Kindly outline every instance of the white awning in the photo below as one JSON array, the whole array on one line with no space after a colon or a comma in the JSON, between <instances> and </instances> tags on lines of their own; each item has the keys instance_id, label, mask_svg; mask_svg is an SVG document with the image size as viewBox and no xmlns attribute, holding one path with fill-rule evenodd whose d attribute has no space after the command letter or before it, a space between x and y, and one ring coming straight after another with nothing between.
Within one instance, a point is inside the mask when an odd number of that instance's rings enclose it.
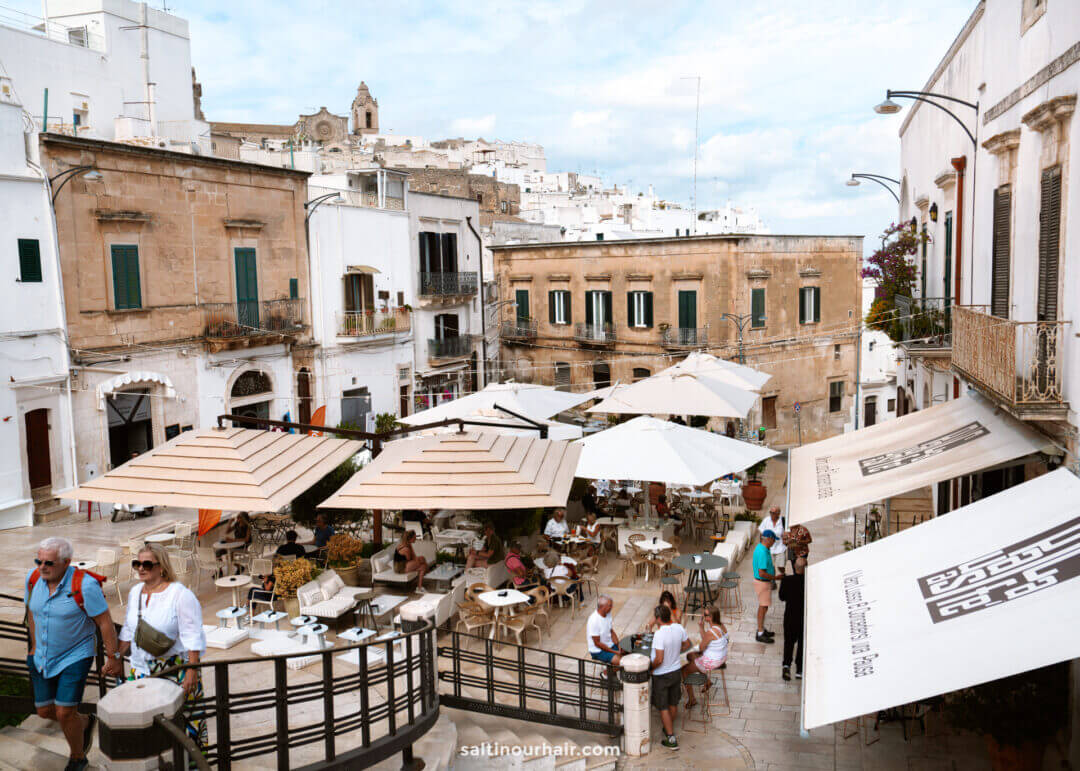
<instances>
[{"instance_id":1,"label":"white awning","mask_svg":"<svg viewBox=\"0 0 1080 771\"><path fill-rule=\"evenodd\" d=\"M348 265L346 271L347 273L368 274L381 274L380 270L372 266L360 264L358 265Z\"/></svg>"},{"instance_id":2,"label":"white awning","mask_svg":"<svg viewBox=\"0 0 1080 771\"><path fill-rule=\"evenodd\" d=\"M915 527L808 567L806 582L806 669L803 722L809 729L1080 657L1080 500L1080 480L1064 469L1060 469Z\"/></svg>"},{"instance_id":3,"label":"white awning","mask_svg":"<svg viewBox=\"0 0 1080 771\"><path fill-rule=\"evenodd\" d=\"M1008 415L1001 412L978 395L969 395L919 412L791 450L789 470L790 523L803 524L834 513L973 472L1032 453L1054 449L1047 439Z\"/></svg>"},{"instance_id":4,"label":"white awning","mask_svg":"<svg viewBox=\"0 0 1080 771\"><path fill-rule=\"evenodd\" d=\"M165 389L165 397L170 398L176 398L175 389L170 379L166 376L156 372L144 371L133 371L110 378L97 386L96 391L98 410L105 411L106 398L127 386L142 383L156 383L162 385Z\"/></svg>"}]
</instances>

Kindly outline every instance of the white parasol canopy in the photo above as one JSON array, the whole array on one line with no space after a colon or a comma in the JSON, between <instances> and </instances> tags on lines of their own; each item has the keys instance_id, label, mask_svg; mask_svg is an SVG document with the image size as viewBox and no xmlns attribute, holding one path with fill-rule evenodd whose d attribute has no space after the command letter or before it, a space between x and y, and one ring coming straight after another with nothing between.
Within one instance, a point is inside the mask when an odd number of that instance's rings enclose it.
<instances>
[{"instance_id":1,"label":"white parasol canopy","mask_svg":"<svg viewBox=\"0 0 1080 771\"><path fill-rule=\"evenodd\" d=\"M662 414L686 414L707 416L745 418L756 401L757 395L741 388L701 375L683 372L656 375L632 384L586 411L590 413L611 413L649 415Z\"/></svg>"},{"instance_id":2,"label":"white parasol canopy","mask_svg":"<svg viewBox=\"0 0 1080 771\"><path fill-rule=\"evenodd\" d=\"M497 405L536 420L546 419L572 408L588 400L588 395L559 391L551 386L520 383L488 384L483 390L399 419L402 424L418 425L454 418L462 418L481 410L491 410Z\"/></svg>"},{"instance_id":3,"label":"white parasol canopy","mask_svg":"<svg viewBox=\"0 0 1080 771\"><path fill-rule=\"evenodd\" d=\"M706 376L742 389L757 392L771 379L772 375L741 364L722 359L704 352L693 352L677 364L662 371L657 375L685 372Z\"/></svg>"},{"instance_id":4,"label":"white parasol canopy","mask_svg":"<svg viewBox=\"0 0 1080 771\"><path fill-rule=\"evenodd\" d=\"M614 384L587 392L582 395L587 397L587 400L600 399L606 399L618 392L625 389L630 384L624 384L616 380Z\"/></svg>"},{"instance_id":5,"label":"white parasol canopy","mask_svg":"<svg viewBox=\"0 0 1080 771\"><path fill-rule=\"evenodd\" d=\"M778 453L768 448L740 441L699 429L687 427L646 416L642 416L580 440L582 451L575 476L594 479L634 479L671 484L703 485L723 475L743 470Z\"/></svg>"},{"instance_id":6,"label":"white parasol canopy","mask_svg":"<svg viewBox=\"0 0 1080 771\"><path fill-rule=\"evenodd\" d=\"M529 427L527 422L496 409L480 409L469 415L461 416L468 420L482 421L484 425L465 425L466 430L491 432L510 435L539 437L539 432L534 428ZM537 419L535 421L547 427L547 439L556 440L572 440L581 438L583 434L581 426L549 420ZM421 431L422 435L457 432L459 428L455 425ZM500 426L491 426L494 422Z\"/></svg>"}]
</instances>

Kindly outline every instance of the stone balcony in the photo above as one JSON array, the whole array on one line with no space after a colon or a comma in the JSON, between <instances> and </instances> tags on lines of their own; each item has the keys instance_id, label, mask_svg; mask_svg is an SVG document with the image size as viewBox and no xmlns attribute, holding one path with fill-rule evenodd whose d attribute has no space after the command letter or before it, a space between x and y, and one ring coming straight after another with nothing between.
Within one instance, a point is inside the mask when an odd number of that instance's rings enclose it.
<instances>
[{"instance_id":1,"label":"stone balcony","mask_svg":"<svg viewBox=\"0 0 1080 771\"><path fill-rule=\"evenodd\" d=\"M660 343L664 348L675 349L690 349L703 347L708 345L708 328L692 328L668 327L660 330Z\"/></svg>"},{"instance_id":2,"label":"stone balcony","mask_svg":"<svg viewBox=\"0 0 1080 771\"><path fill-rule=\"evenodd\" d=\"M420 300L432 303L462 302L476 295L479 287L477 272L420 272L418 285Z\"/></svg>"},{"instance_id":3,"label":"stone balcony","mask_svg":"<svg viewBox=\"0 0 1080 771\"><path fill-rule=\"evenodd\" d=\"M598 324L576 323L574 331L574 338L579 344L595 347L610 347L615 345L617 337L614 324Z\"/></svg>"},{"instance_id":4,"label":"stone balcony","mask_svg":"<svg viewBox=\"0 0 1080 771\"><path fill-rule=\"evenodd\" d=\"M337 333L339 337L363 339L377 339L411 331L411 311L405 307L387 311L348 311L339 313L337 317Z\"/></svg>"},{"instance_id":5,"label":"stone balcony","mask_svg":"<svg viewBox=\"0 0 1080 771\"><path fill-rule=\"evenodd\" d=\"M468 357L472 352L472 335L460 335L439 339L428 339L428 360L433 363L442 362Z\"/></svg>"},{"instance_id":6,"label":"stone balcony","mask_svg":"<svg viewBox=\"0 0 1080 771\"><path fill-rule=\"evenodd\" d=\"M534 340L537 336L537 321L530 319L517 319L509 321L503 321L500 328L500 339L507 341L523 341Z\"/></svg>"},{"instance_id":7,"label":"stone balcony","mask_svg":"<svg viewBox=\"0 0 1080 771\"><path fill-rule=\"evenodd\" d=\"M904 348L907 353L938 357L947 357L952 349L952 326L953 314L950 298L911 298L899 295L895 298L897 315L886 331L894 341Z\"/></svg>"},{"instance_id":8,"label":"stone balcony","mask_svg":"<svg viewBox=\"0 0 1080 771\"><path fill-rule=\"evenodd\" d=\"M1067 418L1068 404L1063 397L1064 361L1064 340L1066 321L1041 321L1023 322L991 316L987 306L957 306L952 309L952 369L1008 412L1021 420L1036 421L1061 421Z\"/></svg>"},{"instance_id":9,"label":"stone balcony","mask_svg":"<svg viewBox=\"0 0 1080 771\"><path fill-rule=\"evenodd\" d=\"M303 298L225 303L205 303L198 306L202 312L203 321L202 334L211 350L221 350L266 344L269 338L277 342L284 342L300 336L305 328L303 321Z\"/></svg>"}]
</instances>

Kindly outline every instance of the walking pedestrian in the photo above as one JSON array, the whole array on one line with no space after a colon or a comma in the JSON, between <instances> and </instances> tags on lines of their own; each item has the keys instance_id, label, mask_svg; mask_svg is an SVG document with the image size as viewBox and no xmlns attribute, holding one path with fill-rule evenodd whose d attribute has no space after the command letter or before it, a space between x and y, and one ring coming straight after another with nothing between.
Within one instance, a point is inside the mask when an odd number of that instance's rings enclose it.
<instances>
[{"instance_id":1,"label":"walking pedestrian","mask_svg":"<svg viewBox=\"0 0 1080 771\"><path fill-rule=\"evenodd\" d=\"M772 557L775 571L778 575L783 575L786 559L787 548L783 542L786 527L785 518L781 516L781 512L779 506L772 506L767 515L759 524L759 532L763 538L765 530L773 531L775 542L771 548Z\"/></svg>"},{"instance_id":2,"label":"walking pedestrian","mask_svg":"<svg viewBox=\"0 0 1080 771\"><path fill-rule=\"evenodd\" d=\"M784 618L784 648L782 666L782 676L785 681L791 680L791 667L794 659L797 680L801 679L803 670L803 649L802 640L804 627L805 571L807 560L800 556L795 561L793 574L784 576L780 584L779 597L785 603ZM792 656L797 646L798 652Z\"/></svg>"},{"instance_id":3,"label":"walking pedestrian","mask_svg":"<svg viewBox=\"0 0 1080 771\"><path fill-rule=\"evenodd\" d=\"M665 737L660 744L669 749L676 750L680 747L674 733L674 723L681 694L681 653L691 648L691 643L683 625L673 622L670 608L665 605L658 605L654 611L654 617L659 621L659 627L653 635L652 646L652 672L651 685L653 705L659 710Z\"/></svg>"},{"instance_id":4,"label":"walking pedestrian","mask_svg":"<svg viewBox=\"0 0 1080 771\"><path fill-rule=\"evenodd\" d=\"M765 620L768 609L771 604L771 595L777 578L771 551L777 539L775 533L770 530L765 530L753 553L752 566L755 592L758 600L756 641L769 644L774 643L774 634L765 628Z\"/></svg>"},{"instance_id":5,"label":"walking pedestrian","mask_svg":"<svg viewBox=\"0 0 1080 771\"><path fill-rule=\"evenodd\" d=\"M96 651L95 627L102 638L106 655L102 676L119 676L122 670L116 632L99 580L94 575L71 566L73 547L68 539L52 537L40 542L34 568L27 575L25 582L25 598L30 645L27 659L36 711L39 717L59 722L69 749L69 759L64 771L83 771L88 765L86 754L92 744L95 719L77 713Z\"/></svg>"}]
</instances>

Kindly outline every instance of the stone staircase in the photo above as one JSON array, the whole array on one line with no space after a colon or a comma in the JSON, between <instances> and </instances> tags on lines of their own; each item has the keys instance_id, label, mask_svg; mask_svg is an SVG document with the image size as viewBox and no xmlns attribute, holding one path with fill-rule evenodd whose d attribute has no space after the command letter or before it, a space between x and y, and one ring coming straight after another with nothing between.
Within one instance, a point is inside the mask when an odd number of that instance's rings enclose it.
<instances>
[{"instance_id":1,"label":"stone staircase","mask_svg":"<svg viewBox=\"0 0 1080 771\"><path fill-rule=\"evenodd\" d=\"M68 746L58 723L42 719L36 715L30 715L18 727L8 726L0 729L0 771L7 771L11 769L34 769L34 771L63 771L68 761ZM101 767L91 764L90 769L98 769ZM93 749L88 756L93 760Z\"/></svg>"},{"instance_id":2,"label":"stone staircase","mask_svg":"<svg viewBox=\"0 0 1080 771\"><path fill-rule=\"evenodd\" d=\"M66 519L73 513L70 508L52 495L51 487L42 487L32 490L34 524L39 525Z\"/></svg>"}]
</instances>

